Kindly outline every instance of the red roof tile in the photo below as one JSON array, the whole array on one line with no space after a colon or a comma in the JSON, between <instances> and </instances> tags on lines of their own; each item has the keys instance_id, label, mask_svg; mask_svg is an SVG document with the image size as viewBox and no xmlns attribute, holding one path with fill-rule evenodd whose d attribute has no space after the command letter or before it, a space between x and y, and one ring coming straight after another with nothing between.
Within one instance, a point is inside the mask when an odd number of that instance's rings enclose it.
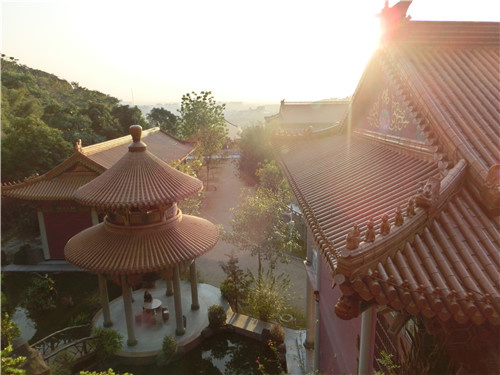
<instances>
[{"instance_id":1,"label":"red roof tile","mask_svg":"<svg viewBox=\"0 0 500 375\"><path fill-rule=\"evenodd\" d=\"M135 128L139 131L134 136L134 141L128 147L128 151L111 167L92 181L78 189L75 194L75 199L82 204L101 208L110 209L137 207L156 207L162 205L169 205L189 197L202 189L201 181L179 171L165 163L147 150L147 146L141 141L139 126L131 126L131 134Z\"/></svg>"},{"instance_id":2,"label":"red roof tile","mask_svg":"<svg viewBox=\"0 0 500 375\"><path fill-rule=\"evenodd\" d=\"M288 102L282 101L280 107L279 113L275 115L266 118L267 121L277 121L284 129L295 129L304 128L311 125L315 128L323 128L330 127L341 121L345 114L348 107L349 102L345 100L326 100L315 102Z\"/></svg>"},{"instance_id":3,"label":"red roof tile","mask_svg":"<svg viewBox=\"0 0 500 375\"><path fill-rule=\"evenodd\" d=\"M183 159L192 152L194 145L191 143L180 141L159 128L154 128L143 131L142 139L147 143L149 151L166 163ZM95 162L107 168L114 164L128 151L128 147L130 143L130 136L129 135L112 140L82 148L82 153Z\"/></svg>"},{"instance_id":4,"label":"red roof tile","mask_svg":"<svg viewBox=\"0 0 500 375\"><path fill-rule=\"evenodd\" d=\"M75 191L103 172L112 165L127 152L130 141L130 135L86 147L84 147L62 163L43 175L13 184L9 183L2 185L2 195L19 199L30 200L73 200ZM153 128L143 132L143 137L148 143L148 150L163 161L168 163L185 158L193 150L193 145L178 140L158 128ZM77 165L83 166L83 169Z\"/></svg>"},{"instance_id":5,"label":"red roof tile","mask_svg":"<svg viewBox=\"0 0 500 375\"><path fill-rule=\"evenodd\" d=\"M215 246L218 240L218 231L215 225L204 219L187 215L179 214L174 220L138 227L112 225L106 219L105 222L89 228L72 237L65 246L65 257L67 261L77 267L91 272L117 275L122 274L141 274L168 269L173 266L184 263L202 255Z\"/></svg>"},{"instance_id":6,"label":"red roof tile","mask_svg":"<svg viewBox=\"0 0 500 375\"><path fill-rule=\"evenodd\" d=\"M404 208L409 198L413 196L420 182L439 172L434 164L388 148L354 135L350 138L340 133L340 135L318 135L310 137L277 137L273 139L273 147L281 163L296 198L321 249L333 255L331 267L335 266L337 253L345 244L346 234L356 222L363 228L368 219L373 218L378 226L381 215L389 213L392 219L394 209L399 205Z\"/></svg>"}]
</instances>

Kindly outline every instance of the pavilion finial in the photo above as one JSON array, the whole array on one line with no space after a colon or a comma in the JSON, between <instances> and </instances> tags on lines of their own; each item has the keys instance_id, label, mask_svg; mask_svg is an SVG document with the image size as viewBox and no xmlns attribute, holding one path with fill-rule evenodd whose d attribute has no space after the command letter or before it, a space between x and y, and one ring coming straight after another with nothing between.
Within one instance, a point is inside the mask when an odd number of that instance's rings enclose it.
<instances>
[{"instance_id":1,"label":"pavilion finial","mask_svg":"<svg viewBox=\"0 0 500 375\"><path fill-rule=\"evenodd\" d=\"M133 143L129 145L129 152L145 151L146 149L146 144L145 144L141 141L142 131L142 127L139 125L130 125L129 130L133 140Z\"/></svg>"}]
</instances>

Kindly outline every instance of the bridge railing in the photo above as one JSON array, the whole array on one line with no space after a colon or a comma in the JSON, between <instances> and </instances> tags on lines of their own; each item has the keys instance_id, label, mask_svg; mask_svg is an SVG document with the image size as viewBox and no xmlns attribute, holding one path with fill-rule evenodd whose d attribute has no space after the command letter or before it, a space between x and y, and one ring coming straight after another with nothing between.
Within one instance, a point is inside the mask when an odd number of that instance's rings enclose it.
<instances>
[{"instance_id":1,"label":"bridge railing","mask_svg":"<svg viewBox=\"0 0 500 375\"><path fill-rule=\"evenodd\" d=\"M55 350L44 357L45 362L50 365L51 361L56 358L57 354L61 352L66 351L72 355L74 362L85 356L95 351L97 337L93 336L88 336L90 337L85 337L61 346Z\"/></svg>"},{"instance_id":2,"label":"bridge railing","mask_svg":"<svg viewBox=\"0 0 500 375\"><path fill-rule=\"evenodd\" d=\"M82 325L64 328L64 329L57 331L31 345L34 348L39 351L44 358L56 351L62 346L65 346L80 339L89 338L91 329L89 324L86 325Z\"/></svg>"}]
</instances>

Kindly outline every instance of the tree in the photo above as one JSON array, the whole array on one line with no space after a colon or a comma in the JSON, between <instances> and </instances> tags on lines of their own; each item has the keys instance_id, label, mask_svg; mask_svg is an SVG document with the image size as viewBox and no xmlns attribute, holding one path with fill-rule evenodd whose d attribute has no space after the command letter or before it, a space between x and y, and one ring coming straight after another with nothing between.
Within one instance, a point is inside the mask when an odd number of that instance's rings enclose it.
<instances>
[{"instance_id":1,"label":"tree","mask_svg":"<svg viewBox=\"0 0 500 375\"><path fill-rule=\"evenodd\" d=\"M287 209L287 202L284 202L279 196L268 189L263 188L257 190L256 195L246 197L239 206L237 211L233 209L233 218L231 222L232 231L225 234L225 240L230 243L236 246L241 250L250 251L252 255L257 255L258 259L258 272L261 273L263 260L268 261L271 269L275 268L278 261L287 262L287 257L285 251L296 247L298 235L296 230L288 225L284 219L284 215Z\"/></svg>"},{"instance_id":2,"label":"tree","mask_svg":"<svg viewBox=\"0 0 500 375\"><path fill-rule=\"evenodd\" d=\"M1 152L2 180L9 181L21 179L35 173L44 173L51 169L69 156L73 151L72 145L61 137L61 131L49 127L41 120L33 116L25 118L18 118L13 122L9 128L4 130Z\"/></svg>"},{"instance_id":3,"label":"tree","mask_svg":"<svg viewBox=\"0 0 500 375\"><path fill-rule=\"evenodd\" d=\"M12 341L16 337L20 336L20 331L18 326L13 322L8 314L4 313L1 320L1 349L5 349Z\"/></svg>"},{"instance_id":4,"label":"tree","mask_svg":"<svg viewBox=\"0 0 500 375\"><path fill-rule=\"evenodd\" d=\"M9 344L6 348L1 350L1 374L6 375L21 375L26 374L25 370L18 368L23 364L27 357L20 356L15 358L11 357L12 350L12 345Z\"/></svg>"},{"instance_id":5,"label":"tree","mask_svg":"<svg viewBox=\"0 0 500 375\"><path fill-rule=\"evenodd\" d=\"M226 140L226 136L227 130L225 126L224 112L225 108L224 104L217 104L210 91L202 91L199 95L194 92L183 95L180 112L180 121L178 129L178 133L183 139L197 143L197 147L195 151L196 155L204 160L207 170L207 191L209 183L209 172L213 160L213 156L220 152Z\"/></svg>"},{"instance_id":6,"label":"tree","mask_svg":"<svg viewBox=\"0 0 500 375\"><path fill-rule=\"evenodd\" d=\"M256 170L255 174L259 181L258 184L260 189L261 188L267 189L281 197L282 200L288 202L291 198L290 190L281 170L278 166L275 160L269 161L265 160L265 161L258 164L259 168Z\"/></svg>"},{"instance_id":7,"label":"tree","mask_svg":"<svg viewBox=\"0 0 500 375\"><path fill-rule=\"evenodd\" d=\"M177 116L166 109L162 108L158 108L154 107L146 116L148 122L151 127L158 126L163 130L172 135L177 135L178 120Z\"/></svg>"},{"instance_id":8,"label":"tree","mask_svg":"<svg viewBox=\"0 0 500 375\"><path fill-rule=\"evenodd\" d=\"M238 167L240 173L256 180L257 178L255 174L259 168L259 164L263 163L267 160L273 160L273 155L269 140L270 135L270 131L265 125L256 125L244 128L241 135L241 139L239 143L240 153L240 157L238 160Z\"/></svg>"},{"instance_id":9,"label":"tree","mask_svg":"<svg viewBox=\"0 0 500 375\"><path fill-rule=\"evenodd\" d=\"M141 111L137 106L131 107L127 105L118 105L112 109L112 115L116 118L120 126L121 131L122 135L127 135L129 132L129 127L132 125L140 125L144 128L148 128L147 123L143 116Z\"/></svg>"},{"instance_id":10,"label":"tree","mask_svg":"<svg viewBox=\"0 0 500 375\"><path fill-rule=\"evenodd\" d=\"M220 266L222 269L226 276L222 281L220 287L222 296L227 300L235 312L238 313L239 305L243 305L246 304L249 287L250 284L249 275L239 268L238 263L239 261L234 252L228 255L229 259L227 263L220 262Z\"/></svg>"}]
</instances>

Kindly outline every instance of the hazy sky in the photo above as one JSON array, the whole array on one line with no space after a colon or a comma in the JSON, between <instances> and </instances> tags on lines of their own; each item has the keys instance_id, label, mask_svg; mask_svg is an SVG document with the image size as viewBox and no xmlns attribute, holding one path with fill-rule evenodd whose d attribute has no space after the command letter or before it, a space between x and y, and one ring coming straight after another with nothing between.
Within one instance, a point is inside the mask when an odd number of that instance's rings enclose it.
<instances>
[{"instance_id":1,"label":"hazy sky","mask_svg":"<svg viewBox=\"0 0 500 375\"><path fill-rule=\"evenodd\" d=\"M141 1L8 1L2 0L2 53L18 58L20 63L49 72L69 81L78 81L81 86L97 90L135 104L151 104L180 101L184 92L210 90L218 101L310 101L351 95L376 44L379 30L379 20L375 16L384 7L384 0L264 0L244 0L221 1L215 0ZM408 11L413 20L445 20L500 21L500 0L414 0Z\"/></svg>"}]
</instances>

